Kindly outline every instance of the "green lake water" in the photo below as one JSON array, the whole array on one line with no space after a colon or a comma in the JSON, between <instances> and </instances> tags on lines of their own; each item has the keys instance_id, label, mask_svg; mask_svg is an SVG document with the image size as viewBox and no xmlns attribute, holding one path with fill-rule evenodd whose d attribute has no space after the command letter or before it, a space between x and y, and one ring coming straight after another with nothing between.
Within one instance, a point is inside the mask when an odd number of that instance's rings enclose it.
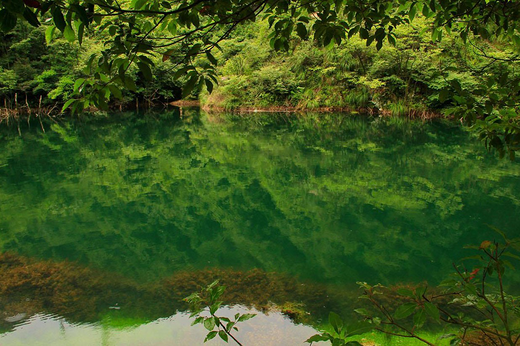
<instances>
[{"instance_id":1,"label":"green lake water","mask_svg":"<svg viewBox=\"0 0 520 346\"><path fill-rule=\"evenodd\" d=\"M21 127L21 137L15 127L0 129L0 250L2 254L0 288L0 345L54 344L117 345L202 344L204 330L190 327L181 298L214 278L220 278L228 290L231 310L251 308L263 312L244 327L243 338L264 345L301 344L331 309L346 315L354 308L357 281L388 284L424 282L436 284L450 272L451 263L469 254L462 246L497 237L488 225L497 227L512 237L520 236L520 164L497 158L456 124L373 118L342 114L252 114L247 116L209 115L188 109L149 114L121 114L105 118L68 120L45 124L45 133L38 123ZM264 340L267 334L277 341Z\"/></svg>"}]
</instances>

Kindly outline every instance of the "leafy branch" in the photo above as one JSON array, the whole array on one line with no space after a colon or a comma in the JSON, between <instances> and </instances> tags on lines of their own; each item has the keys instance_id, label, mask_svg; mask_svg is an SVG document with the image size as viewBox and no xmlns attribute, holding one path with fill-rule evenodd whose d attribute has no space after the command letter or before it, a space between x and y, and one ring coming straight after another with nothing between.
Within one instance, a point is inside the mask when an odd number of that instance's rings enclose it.
<instances>
[{"instance_id":1,"label":"leafy branch","mask_svg":"<svg viewBox=\"0 0 520 346\"><path fill-rule=\"evenodd\" d=\"M414 289L399 288L392 299L402 303L395 309L391 309L379 298L392 295L387 288L381 285L372 286L365 283L359 283L363 290L362 298L367 299L376 310L376 315L363 309L357 310L367 320L375 324L375 329L387 334L416 339L428 345L436 345L420 336L416 332L423 327L428 317L435 322L460 327L462 332L458 335L452 334L443 335L443 338L451 338L451 345L472 345L471 339L476 337L485 338L487 345L516 346L520 339L520 329L516 328L519 316L518 297L506 294L504 278L506 268L515 269L507 257L520 260L517 253L520 249L519 242L515 240L510 240L501 232L495 229L503 238L503 242L485 240L478 246L467 247L480 251L479 255L467 257L463 261L477 261L477 265L468 270L464 264L454 265L455 273L441 284L438 289L430 289L426 286L420 286Z\"/></svg>"},{"instance_id":2,"label":"leafy branch","mask_svg":"<svg viewBox=\"0 0 520 346\"><path fill-rule=\"evenodd\" d=\"M189 318L196 318L191 325L202 324L209 331L204 340L204 343L214 338L218 335L223 341L228 342L230 337L237 344L241 346L243 345L231 332L238 331L237 324L248 320L257 315L248 313L244 314L236 313L233 319L215 315L224 302L220 299L225 290L225 286L218 286L218 279L206 287L201 289L200 292L194 293L184 299L189 303L191 313ZM209 311L209 316L206 315Z\"/></svg>"}]
</instances>

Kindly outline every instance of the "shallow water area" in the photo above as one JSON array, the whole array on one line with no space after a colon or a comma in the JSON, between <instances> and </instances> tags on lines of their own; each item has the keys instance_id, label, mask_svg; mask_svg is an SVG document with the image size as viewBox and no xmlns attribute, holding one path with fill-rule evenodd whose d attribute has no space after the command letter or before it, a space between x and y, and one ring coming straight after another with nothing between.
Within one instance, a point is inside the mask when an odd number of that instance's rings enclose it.
<instances>
[{"instance_id":1,"label":"shallow water area","mask_svg":"<svg viewBox=\"0 0 520 346\"><path fill-rule=\"evenodd\" d=\"M202 325L191 326L193 319L190 319L188 314L180 313L172 316L145 323L132 326L130 321L114 321L108 320L92 324L70 324L64 318L39 314L33 316L22 324L16 326L12 332L0 336L0 343L5 346L26 345L86 345L173 345L177 344L190 345L199 345L205 337L207 332ZM230 317L236 313L257 313L256 317L250 321L242 323L240 329L233 335L247 345L287 345L298 344L315 334L314 328L302 325L295 325L288 317L276 312L265 314L259 311L247 309L242 307L223 307L220 311L220 315ZM206 343L208 345L225 345L225 342L217 338ZM124 326L127 322L130 326ZM122 325L113 326L118 323Z\"/></svg>"}]
</instances>

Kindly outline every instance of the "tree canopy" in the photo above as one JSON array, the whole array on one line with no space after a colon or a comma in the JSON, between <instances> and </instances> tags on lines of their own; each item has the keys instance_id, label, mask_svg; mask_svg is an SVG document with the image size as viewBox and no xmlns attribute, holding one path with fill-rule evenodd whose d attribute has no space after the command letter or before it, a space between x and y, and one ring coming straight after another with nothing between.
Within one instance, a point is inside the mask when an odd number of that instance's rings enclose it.
<instances>
[{"instance_id":1,"label":"tree canopy","mask_svg":"<svg viewBox=\"0 0 520 346\"><path fill-rule=\"evenodd\" d=\"M121 89L136 90L134 79L127 73L131 65L137 66L143 78L151 80L153 76L153 55L162 55L162 60L174 62L177 77L185 77L184 94L206 87L210 93L217 82L215 66L219 63L212 52L242 23L259 19L267 19L271 28L270 45L277 50L289 50L294 37L304 40L311 39L319 46L328 46L340 43L355 35L366 41L367 46L373 44L379 49L385 44L395 45L397 38L394 30L401 25L413 25L414 19L420 16L431 20L432 41L441 40L444 35L456 35L466 42L479 37L483 39L504 39L511 42L515 52L507 56L489 56L490 60L516 61L520 40L517 25L520 14L520 1L512 0L372 0L368 1L354 0L190 0L184 1L130 0L3 0L0 5L0 29L6 34L21 20L35 26L45 25L47 42L60 33L69 41L81 43L86 35L95 35L106 47L100 54L91 56L83 71L84 77L76 80L74 86L75 97L66 102L64 109L70 107L73 112L80 112L89 105L106 110L110 98L121 98ZM468 94L455 80L448 89L440 91L439 99L445 99L447 95L456 94L459 107L452 113L474 123L485 119L477 126L487 144L496 148L503 154L507 152L512 156L520 144L517 112L519 81L491 72L481 89Z\"/></svg>"}]
</instances>

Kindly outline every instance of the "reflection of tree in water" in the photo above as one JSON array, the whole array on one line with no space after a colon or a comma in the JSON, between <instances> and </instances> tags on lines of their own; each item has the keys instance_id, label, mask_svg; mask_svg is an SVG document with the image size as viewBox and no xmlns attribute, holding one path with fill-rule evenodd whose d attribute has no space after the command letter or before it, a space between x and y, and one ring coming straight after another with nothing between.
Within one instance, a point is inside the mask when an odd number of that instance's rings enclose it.
<instances>
[{"instance_id":1,"label":"reflection of tree in water","mask_svg":"<svg viewBox=\"0 0 520 346\"><path fill-rule=\"evenodd\" d=\"M376 281L422 280L424 271L433 279L440 279L464 244L471 243L486 222L507 231L513 231L520 204L518 179L520 167L516 164L482 156L481 144L471 142L461 130L446 125L379 119L366 119L335 114L296 116L253 115L249 116L213 115L209 117L184 112L182 119L162 113L155 118L127 116L117 119L55 124L44 134L28 129L20 139L15 134L0 144L0 203L3 217L0 223L0 249L38 258L69 259L97 268L152 282L178 271L193 271L211 267L246 269L259 268L269 272L284 272L296 277L344 285L359 280Z\"/></svg>"},{"instance_id":2,"label":"reflection of tree in water","mask_svg":"<svg viewBox=\"0 0 520 346\"><path fill-rule=\"evenodd\" d=\"M357 290L350 292L334 292L321 285L298 281L287 276L274 273L267 273L257 269L243 272L239 271L214 269L190 272L180 272L157 283L139 283L121 276L90 269L71 262L37 261L5 252L0 258L0 324L3 331L10 330L13 326L12 316L27 318L42 312L64 317L70 322L82 323L102 321L108 314L112 318L133 321L138 324L173 315L179 311L186 311L187 305L182 299L216 279L227 287L223 300L226 304L253 307L261 311L280 310L297 322L314 324L318 318L325 316L331 308L337 309L357 297Z\"/></svg>"}]
</instances>

